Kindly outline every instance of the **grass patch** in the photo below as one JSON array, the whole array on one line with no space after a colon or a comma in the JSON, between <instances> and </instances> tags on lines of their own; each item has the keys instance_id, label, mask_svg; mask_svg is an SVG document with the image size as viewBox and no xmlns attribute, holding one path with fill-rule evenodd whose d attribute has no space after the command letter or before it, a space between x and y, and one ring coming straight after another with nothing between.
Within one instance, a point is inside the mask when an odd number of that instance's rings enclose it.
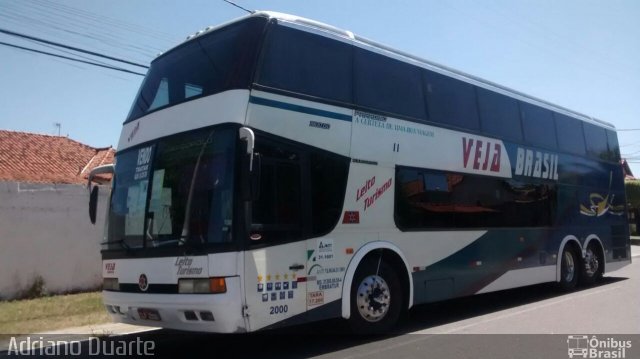
<instances>
[{"instance_id":1,"label":"grass patch","mask_svg":"<svg viewBox=\"0 0 640 359\"><path fill-rule=\"evenodd\" d=\"M99 324L111 322L102 303L102 296L100 292L52 296L34 299L0 302L0 338L5 337L9 334L27 334L93 324Z\"/></svg>"}]
</instances>

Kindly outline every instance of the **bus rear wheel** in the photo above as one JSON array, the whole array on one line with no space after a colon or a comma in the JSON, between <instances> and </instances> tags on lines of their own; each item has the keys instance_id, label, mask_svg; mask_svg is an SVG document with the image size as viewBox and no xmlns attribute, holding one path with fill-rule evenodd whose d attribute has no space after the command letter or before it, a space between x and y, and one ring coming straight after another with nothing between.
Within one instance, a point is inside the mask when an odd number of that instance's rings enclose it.
<instances>
[{"instance_id":1,"label":"bus rear wheel","mask_svg":"<svg viewBox=\"0 0 640 359\"><path fill-rule=\"evenodd\" d=\"M402 310L403 296L402 286L395 270L381 258L374 256L361 263L355 273L351 289L351 313L349 322L352 332L359 334L381 334L387 332L395 326L398 321Z\"/></svg>"},{"instance_id":2,"label":"bus rear wheel","mask_svg":"<svg viewBox=\"0 0 640 359\"><path fill-rule=\"evenodd\" d=\"M602 278L603 272L604 259L602 255L602 252L597 244L591 243L587 248L585 252L585 256L583 260L582 271L580 276L580 280L581 284L586 285L592 285L597 282Z\"/></svg>"},{"instance_id":3,"label":"bus rear wheel","mask_svg":"<svg viewBox=\"0 0 640 359\"><path fill-rule=\"evenodd\" d=\"M573 244L567 244L564 248L560 260L561 260L560 267L560 280L558 284L559 289L565 291L569 291L575 288L579 278L580 272L580 257Z\"/></svg>"}]
</instances>

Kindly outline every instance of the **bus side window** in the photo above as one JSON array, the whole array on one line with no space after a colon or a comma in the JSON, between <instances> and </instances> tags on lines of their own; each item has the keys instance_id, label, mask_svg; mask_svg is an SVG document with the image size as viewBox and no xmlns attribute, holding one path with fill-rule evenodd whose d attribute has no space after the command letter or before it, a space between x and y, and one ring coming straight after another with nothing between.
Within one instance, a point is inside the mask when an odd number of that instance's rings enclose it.
<instances>
[{"instance_id":1,"label":"bus side window","mask_svg":"<svg viewBox=\"0 0 640 359\"><path fill-rule=\"evenodd\" d=\"M273 145L265 141L260 141L256 148L256 152L261 154L260 197L253 202L251 234L253 238L260 238L259 243L302 239L302 225L301 216L302 210L301 199L301 166L299 153L278 145Z\"/></svg>"},{"instance_id":2,"label":"bus side window","mask_svg":"<svg viewBox=\"0 0 640 359\"><path fill-rule=\"evenodd\" d=\"M261 154L260 197L252 203L252 221L250 237L254 244L293 241L323 236L332 231L340 220L344 199L350 162L349 158L312 147L282 142L266 137L258 137L255 152Z\"/></svg>"}]
</instances>

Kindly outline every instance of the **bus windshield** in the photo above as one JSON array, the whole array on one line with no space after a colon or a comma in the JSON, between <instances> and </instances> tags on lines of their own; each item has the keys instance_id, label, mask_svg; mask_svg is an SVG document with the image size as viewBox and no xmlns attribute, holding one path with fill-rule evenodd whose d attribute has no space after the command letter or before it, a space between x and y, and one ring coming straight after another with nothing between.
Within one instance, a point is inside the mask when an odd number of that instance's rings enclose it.
<instances>
[{"instance_id":1,"label":"bus windshield","mask_svg":"<svg viewBox=\"0 0 640 359\"><path fill-rule=\"evenodd\" d=\"M262 17L254 17L205 34L174 49L154 60L135 100L125 123L136 119L156 110L227 90L248 88L253 70L259 41L266 19Z\"/></svg>"},{"instance_id":2,"label":"bus windshield","mask_svg":"<svg viewBox=\"0 0 640 359\"><path fill-rule=\"evenodd\" d=\"M234 160L236 131L229 128L223 129L210 128L176 135L118 154L116 158L115 179L110 208L107 249L153 247L174 245L227 243L231 241Z\"/></svg>"}]
</instances>

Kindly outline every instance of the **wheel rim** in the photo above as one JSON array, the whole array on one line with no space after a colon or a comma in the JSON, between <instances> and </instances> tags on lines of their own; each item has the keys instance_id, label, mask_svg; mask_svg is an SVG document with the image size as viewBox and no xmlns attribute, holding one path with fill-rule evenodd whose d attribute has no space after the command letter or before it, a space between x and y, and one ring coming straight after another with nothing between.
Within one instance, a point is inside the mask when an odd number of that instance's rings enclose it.
<instances>
[{"instance_id":1,"label":"wheel rim","mask_svg":"<svg viewBox=\"0 0 640 359\"><path fill-rule=\"evenodd\" d=\"M572 282L575 275L575 264L573 256L568 250L564 254L564 270L565 274L564 276L565 282Z\"/></svg>"},{"instance_id":2,"label":"wheel rim","mask_svg":"<svg viewBox=\"0 0 640 359\"><path fill-rule=\"evenodd\" d=\"M362 280L357 289L357 307L362 318L370 322L376 322L382 320L386 315L390 307L391 295L388 284L382 277L375 275L370 275Z\"/></svg>"},{"instance_id":3,"label":"wheel rim","mask_svg":"<svg viewBox=\"0 0 640 359\"><path fill-rule=\"evenodd\" d=\"M590 247L586 252L585 255L585 274L590 277L594 276L598 271L599 267L599 262L598 257L593 251Z\"/></svg>"}]
</instances>

